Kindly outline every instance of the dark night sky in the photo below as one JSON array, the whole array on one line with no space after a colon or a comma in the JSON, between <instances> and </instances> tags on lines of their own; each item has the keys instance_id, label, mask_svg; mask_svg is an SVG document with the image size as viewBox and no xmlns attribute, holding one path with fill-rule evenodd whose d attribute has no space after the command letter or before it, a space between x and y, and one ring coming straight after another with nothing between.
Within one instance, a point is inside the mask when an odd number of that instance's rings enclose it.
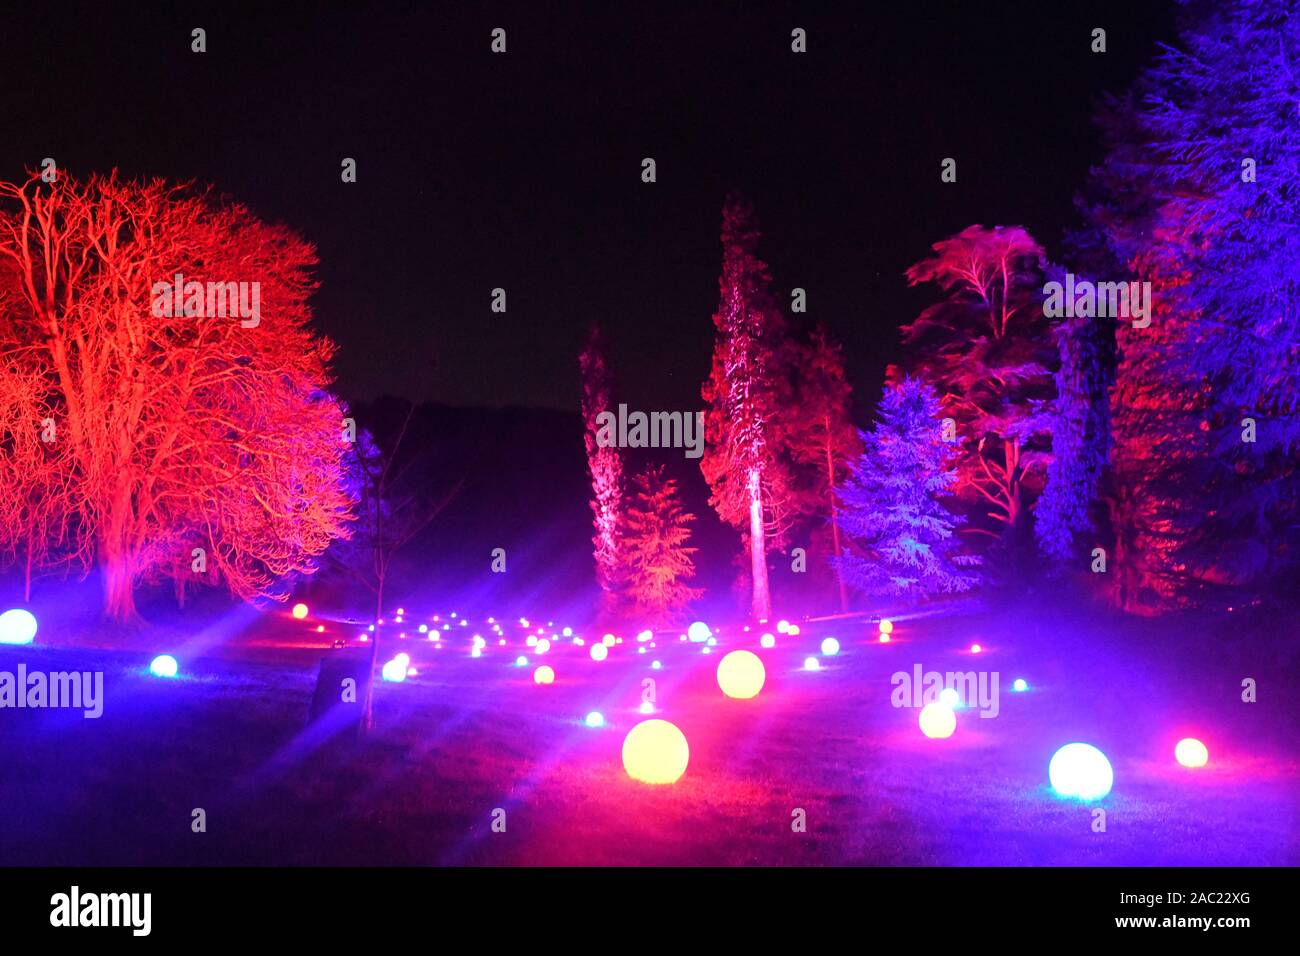
<instances>
[{"instance_id":1,"label":"dark night sky","mask_svg":"<svg viewBox=\"0 0 1300 956\"><path fill-rule=\"evenodd\" d=\"M622 398L639 409L699 408L699 385L708 368L720 255L719 212L727 188L741 186L757 203L777 292L805 286L812 314L825 320L844 342L860 415L874 402L885 363L896 357L897 327L924 306L933 293L907 289L901 272L935 241L973 223L1024 224L1057 257L1062 229L1073 221L1072 196L1101 147L1090 117L1101 93L1122 91L1173 30L1170 4L1151 2L877 4L799 5L717 4L539 4L159 5L33 6L0 20L0 165L9 179L49 155L75 174L98 169L210 182L264 216L294 226L320 248L318 327L339 343L339 389L351 399L391 393L456 405L575 407L577 349L589 320L606 323ZM938 163L957 157L959 183L941 184ZM489 53L489 31L507 29L509 53ZM507 289L509 313L489 312L490 289ZM190 53L190 29L208 29L208 53ZM1094 26L1108 29L1108 53L1088 52ZM340 161L358 159L359 183L340 183ZM809 33L808 54L789 52L791 28ZM640 182L640 161L657 159L658 183Z\"/></svg>"}]
</instances>

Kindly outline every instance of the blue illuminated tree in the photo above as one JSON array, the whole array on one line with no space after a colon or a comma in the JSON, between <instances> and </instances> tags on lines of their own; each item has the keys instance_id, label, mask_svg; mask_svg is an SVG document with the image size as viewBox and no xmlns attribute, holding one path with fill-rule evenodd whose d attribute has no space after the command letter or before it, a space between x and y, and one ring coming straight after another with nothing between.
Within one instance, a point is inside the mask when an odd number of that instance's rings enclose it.
<instances>
[{"instance_id":1,"label":"blue illuminated tree","mask_svg":"<svg viewBox=\"0 0 1300 956\"><path fill-rule=\"evenodd\" d=\"M854 589L865 594L919 600L940 594L966 591L978 582L978 557L963 553L954 532L965 519L950 512L940 500L950 495L957 477L953 461L958 451L954 435L945 436L940 401L933 387L910 375L885 388L872 431L861 435L865 448L839 492L842 525L849 547L839 563L846 580Z\"/></svg>"},{"instance_id":2,"label":"blue illuminated tree","mask_svg":"<svg viewBox=\"0 0 1300 956\"><path fill-rule=\"evenodd\" d=\"M1300 202L1300 109L1296 65L1300 58L1300 10L1296 2L1227 1L1190 6L1177 48L1166 48L1128 97L1112 104L1104 120L1110 144L1106 160L1094 173L1084 202L1094 240L1127 276L1151 283L1153 309L1149 328L1121 322L1117 329L1118 362L1113 404L1113 462L1111 506L1115 553L1111 571L1120 603L1134 608L1186 602L1216 584L1258 584L1294 564L1300 537Z\"/></svg>"}]
</instances>

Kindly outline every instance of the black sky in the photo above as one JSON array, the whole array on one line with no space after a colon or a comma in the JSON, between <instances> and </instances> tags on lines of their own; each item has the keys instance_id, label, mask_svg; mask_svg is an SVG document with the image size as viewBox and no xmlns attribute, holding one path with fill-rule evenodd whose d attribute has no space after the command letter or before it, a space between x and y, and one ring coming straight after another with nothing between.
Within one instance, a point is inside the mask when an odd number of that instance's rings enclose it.
<instances>
[{"instance_id":1,"label":"black sky","mask_svg":"<svg viewBox=\"0 0 1300 956\"><path fill-rule=\"evenodd\" d=\"M897 328L927 303L932 293L907 289L901 273L936 241L972 223L1023 224L1057 256L1062 230L1073 221L1072 197L1101 147L1090 117L1102 92L1121 92L1173 30L1168 2L907 3L893 4L433 4L31 6L0 21L0 174L13 179L48 155L74 174L105 170L210 183L265 217L292 225L320 247L318 327L339 343L339 390L352 400L393 393L452 405L575 407L577 349L591 319L606 324L622 398L640 409L695 409L708 364L717 291L719 211L727 189L742 187L757 203L777 292L806 287L811 311L843 340L861 416L875 400L884 365L897 357ZM938 164L947 155L958 159L958 183L941 184ZM657 159L658 183L642 184L639 164L646 155ZM342 157L358 159L359 183L340 183ZM790 30L807 29L809 53L790 53ZM509 312L490 312L490 289L507 289ZM1107 29L1108 53L1088 51L1093 27ZM207 29L208 53L190 53L190 30ZM492 55L489 32L507 29L508 53Z\"/></svg>"}]
</instances>

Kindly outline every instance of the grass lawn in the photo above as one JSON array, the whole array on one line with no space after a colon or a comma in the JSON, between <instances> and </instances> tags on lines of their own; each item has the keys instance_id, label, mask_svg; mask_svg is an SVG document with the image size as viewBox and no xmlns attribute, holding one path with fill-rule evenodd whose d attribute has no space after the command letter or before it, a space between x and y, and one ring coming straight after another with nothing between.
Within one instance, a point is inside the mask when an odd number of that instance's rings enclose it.
<instances>
[{"instance_id":1,"label":"grass lawn","mask_svg":"<svg viewBox=\"0 0 1300 956\"><path fill-rule=\"evenodd\" d=\"M565 640L544 658L558 674L553 686L535 686L531 667L513 667L522 634L472 660L464 633L436 652L427 640L385 640L384 657L408 649L419 676L376 688L376 731L359 744L316 744L305 723L318 659L331 650L303 625L286 640L279 622L255 620L240 636L183 659L180 678L149 677L145 664L164 645L155 631L152 650L91 647L85 633L43 635L36 647L0 647L0 670L104 670L105 716L88 721L77 711L0 710L0 860L9 865L260 864L507 864L1236 865L1300 863L1296 833L1297 767L1293 653L1252 649L1295 645L1225 633L1222 622L1088 622L1077 615L1040 613L1032 618L938 618L899 622L893 643L880 646L866 626L807 627L772 650L758 651L756 634L725 633L711 656L674 638L641 656L631 635L600 664ZM890 675L917 665L936 671L998 671L1000 712L990 719L963 708L953 738L929 741L918 730L916 709L892 707ZM655 680L657 715L678 724L690 743L689 770L674 786L650 787L627 778L619 754L648 677ZM1108 754L1116 775L1112 794L1094 806L1059 798L1047 786L1047 764L1056 748L1073 740L1092 743ZM767 686L753 701L723 698L713 676L720 653L738 647L756 649L767 665ZM1173 745L1182 736L1198 736L1210 747L1210 766L1191 772L1173 762ZM832 632L844 647L817 672L803 671L802 662ZM1258 703L1240 701L1242 677L1258 680ZM192 809L206 810L207 832L191 832ZM588 729L582 717L602 710L609 726ZM1106 810L1106 832L1094 832L1093 806ZM806 811L807 832L792 832L794 810ZM505 809L505 833L490 827L496 808ZM1016 676L1030 682L1026 693L1010 691Z\"/></svg>"}]
</instances>

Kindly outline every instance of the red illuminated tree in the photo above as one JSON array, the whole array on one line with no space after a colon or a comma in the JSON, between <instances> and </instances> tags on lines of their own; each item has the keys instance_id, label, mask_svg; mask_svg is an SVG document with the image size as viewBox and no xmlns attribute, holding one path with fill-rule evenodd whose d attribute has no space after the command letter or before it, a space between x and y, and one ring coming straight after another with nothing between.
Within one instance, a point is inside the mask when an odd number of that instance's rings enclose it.
<instances>
[{"instance_id":1,"label":"red illuminated tree","mask_svg":"<svg viewBox=\"0 0 1300 956\"><path fill-rule=\"evenodd\" d=\"M814 533L828 533L830 538L829 566L834 570L842 610L847 610L847 593L840 562L843 552L841 536L841 518L835 489L846 479L852 463L862 453L862 443L850 416L851 387L846 378L841 348L820 323L813 329L808 341L801 350L798 377L798 401L788 413L794 421L793 453L796 461L805 466L807 484L804 497L818 526Z\"/></svg>"},{"instance_id":2,"label":"red illuminated tree","mask_svg":"<svg viewBox=\"0 0 1300 956\"><path fill-rule=\"evenodd\" d=\"M351 505L342 483L342 411L328 389L334 345L309 329L315 249L288 228L261 222L246 209L184 186L95 175L81 182L60 171L56 182L0 183L0 364L6 371L1 414L16 434L29 434L28 418L48 411L58 431L53 446L27 452L23 469L4 472L0 496L27 500L46 495L43 562L58 557L102 574L105 615L120 622L137 618L133 589L142 581L173 575L195 548L230 591L241 598L286 598L276 583L293 572L309 571L331 540L345 534ZM23 532L25 519L6 512L7 538ZM183 301L173 304L163 290L181 276ZM200 283L193 296L183 284Z\"/></svg>"},{"instance_id":3,"label":"red illuminated tree","mask_svg":"<svg viewBox=\"0 0 1300 956\"><path fill-rule=\"evenodd\" d=\"M1050 454L1049 403L1055 393L1051 372L1059 357L1041 302L1043 250L1022 227L972 227L933 245L934 255L906 270L910 284L936 282L946 295L901 331L909 356L906 368L937 388L945 415L951 418L963 451L958 461L957 491L973 513L983 517L970 530L1006 542L1027 527L1028 507L1041 491ZM889 380L896 384L903 380L899 369L890 369Z\"/></svg>"},{"instance_id":4,"label":"red illuminated tree","mask_svg":"<svg viewBox=\"0 0 1300 956\"><path fill-rule=\"evenodd\" d=\"M719 307L713 318L717 330L711 374L701 390L707 406L705 418L706 447L700 465L712 491L710 502L724 522L740 529L749 555L753 617L761 619L771 616L771 598L768 583L767 548L783 548L800 511L790 452L795 392L793 386L794 351L784 316L771 294L768 267L756 254L759 230L751 204L733 194L724 206L722 231L723 255Z\"/></svg>"},{"instance_id":5,"label":"red illuminated tree","mask_svg":"<svg viewBox=\"0 0 1300 956\"><path fill-rule=\"evenodd\" d=\"M692 557L697 549L688 545L695 516L685 511L680 501L676 482L665 477L662 466L655 466L636 476L627 511L621 545L624 553L626 594L639 623L654 627L671 623L672 616L703 592L686 584L696 574Z\"/></svg>"},{"instance_id":6,"label":"red illuminated tree","mask_svg":"<svg viewBox=\"0 0 1300 956\"><path fill-rule=\"evenodd\" d=\"M611 605L618 591L621 573L619 546L619 522L622 503L623 459L621 450L613 445L601 446L597 440L598 429L597 416L613 409L611 378L607 364L603 339L599 327L593 324L585 347L579 358L582 390L581 407L584 424L584 438L592 492L591 506L595 530L593 544L598 583L603 593L607 610Z\"/></svg>"}]
</instances>

